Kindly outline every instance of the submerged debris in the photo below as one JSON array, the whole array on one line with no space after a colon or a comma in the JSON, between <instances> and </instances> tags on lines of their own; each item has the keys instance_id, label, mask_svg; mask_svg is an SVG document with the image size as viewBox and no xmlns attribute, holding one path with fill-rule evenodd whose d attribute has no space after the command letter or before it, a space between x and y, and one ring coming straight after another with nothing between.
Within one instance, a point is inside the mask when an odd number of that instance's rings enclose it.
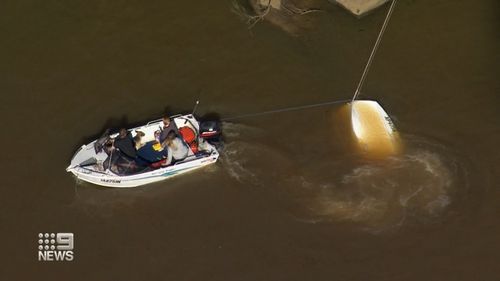
<instances>
[{"instance_id":1,"label":"submerged debris","mask_svg":"<svg viewBox=\"0 0 500 281\"><path fill-rule=\"evenodd\" d=\"M237 14L248 24L249 28L264 20L278 27L291 34L296 35L302 30L311 27L311 17L305 17L304 15L315 12L321 11L320 7L324 7L325 4L334 3L346 9L356 16L361 17L390 1L388 0L233 0L233 11Z\"/></svg>"},{"instance_id":2,"label":"submerged debris","mask_svg":"<svg viewBox=\"0 0 500 281\"><path fill-rule=\"evenodd\" d=\"M319 1L315 0L233 0L233 11L244 19L249 26L251 28L261 21L265 20L272 24L281 28L288 33L296 35L301 30L307 27L310 20L302 16L310 13L320 11L320 9L316 8Z\"/></svg>"}]
</instances>

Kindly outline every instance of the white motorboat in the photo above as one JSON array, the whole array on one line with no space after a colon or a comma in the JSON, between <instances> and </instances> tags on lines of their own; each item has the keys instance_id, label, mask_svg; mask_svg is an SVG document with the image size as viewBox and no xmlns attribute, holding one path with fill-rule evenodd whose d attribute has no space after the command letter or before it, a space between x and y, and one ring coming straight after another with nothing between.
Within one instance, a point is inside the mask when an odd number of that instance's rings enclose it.
<instances>
[{"instance_id":1,"label":"white motorboat","mask_svg":"<svg viewBox=\"0 0 500 281\"><path fill-rule=\"evenodd\" d=\"M220 155L213 140L220 134L220 128L216 122L210 121L200 124L192 114L172 116L171 118L178 130L185 144L189 147L187 157L166 166L142 165L137 165L134 160L126 157L116 150L108 150L104 148L105 144L117 137L118 133L111 135L105 134L100 138L88 144L82 145L73 157L66 171L70 172L80 179L97 185L122 188L139 186L159 181L215 163ZM158 119L141 126L127 130L133 138L140 132L144 133L140 141L146 143L155 140L155 132L161 129L163 125L162 119Z\"/></svg>"}]
</instances>

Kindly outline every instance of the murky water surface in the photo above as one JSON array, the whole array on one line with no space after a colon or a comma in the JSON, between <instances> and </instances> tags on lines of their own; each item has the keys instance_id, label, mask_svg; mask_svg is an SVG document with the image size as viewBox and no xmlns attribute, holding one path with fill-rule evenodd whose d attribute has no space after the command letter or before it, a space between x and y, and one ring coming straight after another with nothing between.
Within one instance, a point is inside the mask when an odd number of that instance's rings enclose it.
<instances>
[{"instance_id":1,"label":"murky water surface","mask_svg":"<svg viewBox=\"0 0 500 281\"><path fill-rule=\"evenodd\" d=\"M497 264L500 257L499 186L499 44L500 8L497 1L403 1L399 2L368 78L361 98L377 99L394 120L404 145L403 153L386 159L371 159L353 146L352 135L339 106L335 106L224 122L226 141L220 161L207 169L156 184L128 190L105 189L77 181L64 170L77 147L99 135L105 127L137 124L165 113L189 112L196 98L201 99L199 114L215 112L223 117L351 97L385 14L385 7L359 20L337 7L325 4L322 12L306 14L307 28L294 36L264 21L250 30L232 11L230 1L171 1L150 3L123 1L8 1L0 4L0 105L2 116L3 165L0 221L3 245L1 280L65 279L88 280L496 280L500 274ZM75 232L75 261L65 263L37 262L37 236L38 232Z\"/></svg>"}]
</instances>

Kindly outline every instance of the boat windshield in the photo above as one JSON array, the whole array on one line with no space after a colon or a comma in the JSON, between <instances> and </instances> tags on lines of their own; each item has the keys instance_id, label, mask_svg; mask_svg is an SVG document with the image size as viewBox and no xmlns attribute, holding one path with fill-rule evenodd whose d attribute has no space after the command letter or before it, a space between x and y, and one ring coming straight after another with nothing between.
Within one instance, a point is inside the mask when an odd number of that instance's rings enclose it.
<instances>
[{"instance_id":1,"label":"boat windshield","mask_svg":"<svg viewBox=\"0 0 500 281\"><path fill-rule=\"evenodd\" d=\"M131 175L146 172L150 170L150 168L139 165L133 160L122 154L118 152L113 152L104 162L104 168L110 170L114 173L121 176Z\"/></svg>"}]
</instances>

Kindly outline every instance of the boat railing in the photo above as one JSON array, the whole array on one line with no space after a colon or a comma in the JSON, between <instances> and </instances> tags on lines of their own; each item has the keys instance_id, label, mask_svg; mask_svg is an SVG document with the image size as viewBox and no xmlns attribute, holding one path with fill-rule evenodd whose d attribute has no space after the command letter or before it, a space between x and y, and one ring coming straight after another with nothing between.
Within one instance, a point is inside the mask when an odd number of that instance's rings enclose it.
<instances>
[{"instance_id":1,"label":"boat railing","mask_svg":"<svg viewBox=\"0 0 500 281\"><path fill-rule=\"evenodd\" d=\"M183 164L189 162L203 158L209 157L215 154L214 152L210 152L208 155L208 153L204 153L196 155L197 154L193 155L187 157L181 161L177 162L174 163L173 166L180 165L178 164Z\"/></svg>"},{"instance_id":2,"label":"boat railing","mask_svg":"<svg viewBox=\"0 0 500 281\"><path fill-rule=\"evenodd\" d=\"M160 122L162 119L163 118L158 118L160 119L156 119L148 122L146 125L147 126L151 124Z\"/></svg>"},{"instance_id":3,"label":"boat railing","mask_svg":"<svg viewBox=\"0 0 500 281\"><path fill-rule=\"evenodd\" d=\"M148 122L146 125L147 126L151 124L157 123L163 120L163 118L159 118ZM178 114L170 116L169 116L171 119L176 118L182 116L182 114Z\"/></svg>"}]
</instances>

